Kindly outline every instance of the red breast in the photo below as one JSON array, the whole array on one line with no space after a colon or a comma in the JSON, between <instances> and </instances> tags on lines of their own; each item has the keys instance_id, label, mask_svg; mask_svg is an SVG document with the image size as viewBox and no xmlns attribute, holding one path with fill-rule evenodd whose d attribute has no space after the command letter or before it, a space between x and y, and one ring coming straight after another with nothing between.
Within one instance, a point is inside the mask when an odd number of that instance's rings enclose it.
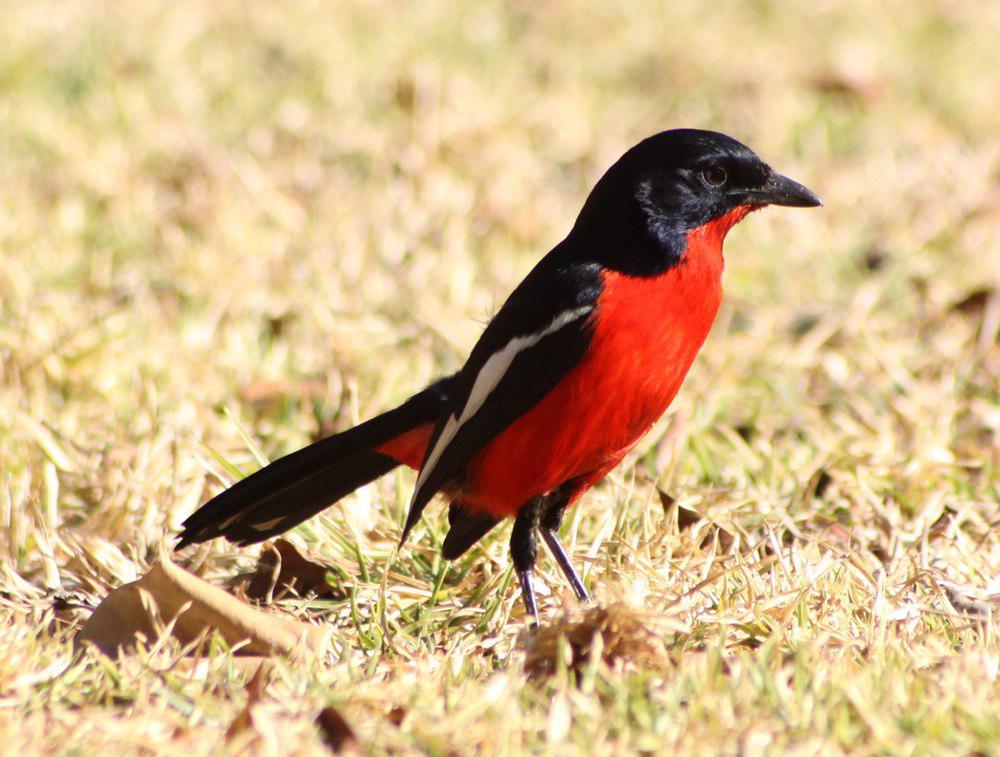
<instances>
[{"instance_id":1,"label":"red breast","mask_svg":"<svg viewBox=\"0 0 1000 757\"><path fill-rule=\"evenodd\" d=\"M727 231L751 209L741 208L689 233L686 253L678 265L658 277L629 277L609 270L603 274L604 286L596 310L593 339L585 357L544 399L494 439L471 461L463 497L494 516L514 515L528 498L550 491L567 480L613 468L669 406L712 325L721 300L722 241Z\"/></svg>"}]
</instances>

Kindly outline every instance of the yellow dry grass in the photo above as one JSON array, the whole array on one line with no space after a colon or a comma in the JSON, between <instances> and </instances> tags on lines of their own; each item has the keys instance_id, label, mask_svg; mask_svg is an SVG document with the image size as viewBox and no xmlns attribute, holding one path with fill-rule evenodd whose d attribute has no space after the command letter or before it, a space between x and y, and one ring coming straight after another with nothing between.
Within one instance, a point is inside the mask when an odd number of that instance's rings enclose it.
<instances>
[{"instance_id":1,"label":"yellow dry grass","mask_svg":"<svg viewBox=\"0 0 1000 757\"><path fill-rule=\"evenodd\" d=\"M1000 589L1000 289L999 4L985 1L831 2L467 2L122 3L69 1L4 3L0 35L0 738L9 752L318 752L324 749L316 714L333 704L369 752L733 752L996 753L1000 746L999 647L990 610ZM249 672L217 642L199 664L182 664L170 643L118 663L71 653L74 631L104 594L144 573L158 546L201 501L256 465L255 446L272 458L387 407L460 362L487 316L538 257L562 237L600 171L640 137L680 124L730 132L824 197L822 211L767 210L730 234L724 311L675 406L627 463L572 512L564 534L605 614L578 614L550 561L541 562L543 618L568 625L570 640L529 646L501 532L450 567L438 559L443 514L435 509L397 558L392 556L413 476L403 472L351 496L291 537L324 560L346 599L282 599L275 609L332 626L334 651L311 667L281 663L255 686L247 728L225 734L246 704ZM214 543L194 553L187 566L219 584L252 566L256 552Z\"/></svg>"}]
</instances>

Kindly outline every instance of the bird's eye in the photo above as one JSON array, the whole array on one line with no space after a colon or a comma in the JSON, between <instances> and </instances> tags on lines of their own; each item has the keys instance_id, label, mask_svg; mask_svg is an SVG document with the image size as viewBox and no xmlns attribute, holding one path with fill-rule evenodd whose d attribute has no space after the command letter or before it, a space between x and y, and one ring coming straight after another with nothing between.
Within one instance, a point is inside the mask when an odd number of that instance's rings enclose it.
<instances>
[{"instance_id":1,"label":"bird's eye","mask_svg":"<svg viewBox=\"0 0 1000 757\"><path fill-rule=\"evenodd\" d=\"M728 177L725 169L719 166L715 166L702 171L700 175L705 184L714 188L721 187L726 181Z\"/></svg>"}]
</instances>

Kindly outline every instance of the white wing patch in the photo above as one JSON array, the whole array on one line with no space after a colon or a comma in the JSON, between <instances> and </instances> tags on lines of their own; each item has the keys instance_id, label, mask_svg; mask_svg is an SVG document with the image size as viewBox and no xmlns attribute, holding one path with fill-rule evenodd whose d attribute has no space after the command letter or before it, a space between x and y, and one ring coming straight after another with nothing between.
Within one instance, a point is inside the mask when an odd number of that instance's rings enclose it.
<instances>
[{"instance_id":1,"label":"white wing patch","mask_svg":"<svg viewBox=\"0 0 1000 757\"><path fill-rule=\"evenodd\" d=\"M537 333L513 338L501 349L491 355L483 365L476 377L468 398L459 416L452 415L447 421L429 456L419 475L412 499L416 500L422 486L445 450L460 428L477 413L491 393L499 383L518 354L593 310L593 306L584 306L575 309L564 311L555 317L547 327Z\"/></svg>"}]
</instances>

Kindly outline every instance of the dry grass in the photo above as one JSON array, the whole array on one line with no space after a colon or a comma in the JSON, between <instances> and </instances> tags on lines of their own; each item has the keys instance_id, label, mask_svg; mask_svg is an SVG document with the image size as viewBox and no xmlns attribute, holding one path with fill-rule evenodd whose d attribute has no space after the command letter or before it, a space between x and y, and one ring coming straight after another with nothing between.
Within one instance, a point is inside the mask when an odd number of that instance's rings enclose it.
<instances>
[{"instance_id":1,"label":"dry grass","mask_svg":"<svg viewBox=\"0 0 1000 757\"><path fill-rule=\"evenodd\" d=\"M1000 588L1000 397L997 102L1000 5L991 2L781 3L463 3L242 3L5 2L0 51L0 738L20 752L322 751L316 713L333 704L371 752L637 751L864 753L993 752L1000 749L999 646L989 608ZM279 608L334 627L332 654L309 669L282 663L255 685L247 729L227 730L245 706L250 672L219 645L199 665L181 664L171 644L119 663L71 655L74 630L106 592L144 572L161 539L209 495L255 465L254 444L271 458L386 407L460 361L488 314L537 258L565 233L591 182L630 143L676 124L718 128L745 140L781 169L816 188L828 205L820 212L767 211L733 231L727 246L727 305L677 404L639 451L569 517L565 536L601 604L631 606L643 645L653 632L662 651L629 656L627 634L614 636L619 654L574 656L570 645L549 639L548 675L530 678L502 532L450 567L438 559L443 514L435 510L401 554L390 560L413 478L404 472L348 498L292 537L325 560L344 599L281 600ZM255 551L210 544L188 565L219 584L254 565ZM550 561L541 566L544 618L557 622L572 604Z\"/></svg>"}]
</instances>

